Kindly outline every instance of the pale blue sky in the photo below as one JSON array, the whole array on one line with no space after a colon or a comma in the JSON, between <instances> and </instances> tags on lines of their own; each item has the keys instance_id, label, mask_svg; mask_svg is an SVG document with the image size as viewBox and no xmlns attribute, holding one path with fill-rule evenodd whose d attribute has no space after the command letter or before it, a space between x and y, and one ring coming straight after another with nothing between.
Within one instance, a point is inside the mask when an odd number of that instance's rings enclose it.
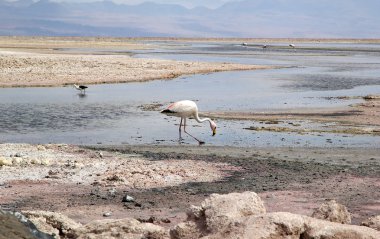
<instances>
[{"instance_id":1,"label":"pale blue sky","mask_svg":"<svg viewBox=\"0 0 380 239\"><path fill-rule=\"evenodd\" d=\"M143 36L226 37L267 37L356 38L380 38L380 16L378 12L380 8L380 0L243 0L105 0L119 4L134 5L148 1L160 4L178 4L190 8L201 6L212 8L201 10L190 10L186 11L180 8L161 6L157 6L158 12L154 6L148 5L140 7L117 6L110 4L94 4L90 5L66 4L48 4L42 3L29 6L28 1L38 1L36 0L23 0L18 4L3 5L8 9L0 14L0 34L33 34L82 35ZM103 0L42 0L69 3L99 2ZM221 8L217 8L227 3L235 3Z\"/></svg>"},{"instance_id":2,"label":"pale blue sky","mask_svg":"<svg viewBox=\"0 0 380 239\"><path fill-rule=\"evenodd\" d=\"M215 8L220 6L226 3L226 2L241 1L239 0L112 0L113 2L133 5L148 1L151 2L160 3L175 4L179 4L189 8L192 8L198 6L202 6L210 8ZM100 0L52 0L58 2L62 1L71 2L87 2L102 1Z\"/></svg>"}]
</instances>

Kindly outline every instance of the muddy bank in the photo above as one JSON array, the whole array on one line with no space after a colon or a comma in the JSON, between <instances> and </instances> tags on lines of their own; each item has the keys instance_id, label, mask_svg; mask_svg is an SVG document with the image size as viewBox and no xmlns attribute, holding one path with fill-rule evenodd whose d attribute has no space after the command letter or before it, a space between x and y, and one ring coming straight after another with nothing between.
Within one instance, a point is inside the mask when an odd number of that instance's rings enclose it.
<instances>
[{"instance_id":1,"label":"muddy bank","mask_svg":"<svg viewBox=\"0 0 380 239\"><path fill-rule=\"evenodd\" d=\"M212 193L222 193L252 191L258 192L263 199L269 212L274 211L284 211L308 215L319 205L327 199L335 199L346 206L352 214L354 224L380 213L379 195L380 153L379 149L301 148L255 148L170 146L109 146L82 148L75 146L59 147L55 145L36 146L30 145L8 145L12 150L3 150L1 157L14 159L16 163L1 166L0 206L4 210L43 210L60 212L79 222L84 223L104 218L105 213L110 212L111 218L120 218L131 217L141 220L156 220L158 224L168 227L184 219L186 209L191 204L196 205ZM45 156L50 158L49 163L32 159L49 154L45 150L57 156ZM135 202L122 202L126 195L133 196Z\"/></svg>"},{"instance_id":2,"label":"muddy bank","mask_svg":"<svg viewBox=\"0 0 380 239\"><path fill-rule=\"evenodd\" d=\"M376 99L371 100L367 100L364 102L356 105L348 106L343 108L323 109L314 108L312 109L289 109L285 111L259 112L204 112L203 115L209 115L215 118L219 118L235 120L266 120L271 121L284 119L291 120L310 120L322 122L338 122L345 123L374 125L375 126L380 125L380 100Z\"/></svg>"},{"instance_id":3,"label":"muddy bank","mask_svg":"<svg viewBox=\"0 0 380 239\"><path fill-rule=\"evenodd\" d=\"M240 120L249 120L262 122L265 126L261 127L257 127L253 126L245 129L259 131L287 132L306 133L310 132L323 133L329 132L330 133L349 134L353 135L358 134L380 135L380 101L377 95L372 95L370 96L363 96L364 101L361 103L345 107L328 109L320 109L316 108L308 109L290 109L286 111L256 112L205 112L204 115L207 115L217 119ZM323 124L323 129L306 128L297 122L308 122L319 122ZM278 127L279 123L289 122L288 126L284 127L283 124Z\"/></svg>"}]
</instances>

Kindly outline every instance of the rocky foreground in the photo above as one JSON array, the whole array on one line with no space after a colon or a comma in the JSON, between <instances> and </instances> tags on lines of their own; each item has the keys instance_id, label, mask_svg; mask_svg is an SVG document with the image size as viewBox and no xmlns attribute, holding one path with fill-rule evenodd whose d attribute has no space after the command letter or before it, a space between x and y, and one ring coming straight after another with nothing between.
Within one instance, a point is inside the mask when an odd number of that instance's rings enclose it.
<instances>
[{"instance_id":1,"label":"rocky foreground","mask_svg":"<svg viewBox=\"0 0 380 239\"><path fill-rule=\"evenodd\" d=\"M345 207L332 200L328 201L315 210L311 217L285 212L277 212L267 213L264 203L256 193L252 192L232 193L224 195L212 194L202 202L200 206L191 206L187 212L187 219L168 230L152 223L142 222L132 218L99 220L83 225L69 218L58 213L42 211L23 211L24 218L18 214L20 224L12 215L0 213L0 219L5 226L8 221L17 221L0 230L0 238L100 238L104 239L121 238L181 239L210 238L240 238L259 239L288 238L359 239L375 239L380 238L380 216L374 217L362 222L362 226L350 225L350 215ZM35 229L34 224L39 230Z\"/></svg>"},{"instance_id":2,"label":"rocky foreground","mask_svg":"<svg viewBox=\"0 0 380 239\"><path fill-rule=\"evenodd\" d=\"M363 238L376 238L376 231L358 226L363 224L378 228L375 215L379 215L379 149L361 148L354 149L296 148L254 148L178 146L101 146L82 147L73 145L58 145L0 144L0 209L9 212L20 212L34 223L39 230L50 235L59 235L63 238L200 238L231 238L240 233L240 238L250 238L253 228L261 238L282 238L275 235L283 233L299 238L310 238L328 228L343 230L365 231ZM331 202L331 198L347 207L336 206L339 216L327 216L335 204L324 206L320 213L313 213L323 202ZM1 232L13 231L20 232L22 225L14 229L7 213L7 217L2 216ZM336 224L326 224L321 219L331 218ZM259 234L257 230L269 230L269 234ZM190 207L190 212L186 212L190 205L202 205ZM12 238L7 233L2 238Z\"/></svg>"}]
</instances>

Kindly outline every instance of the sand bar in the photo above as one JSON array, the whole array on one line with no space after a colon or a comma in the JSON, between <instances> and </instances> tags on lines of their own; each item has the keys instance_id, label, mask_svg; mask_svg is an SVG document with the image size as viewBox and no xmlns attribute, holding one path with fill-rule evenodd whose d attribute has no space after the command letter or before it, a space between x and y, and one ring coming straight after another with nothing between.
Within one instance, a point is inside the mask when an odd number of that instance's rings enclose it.
<instances>
[{"instance_id":1,"label":"sand bar","mask_svg":"<svg viewBox=\"0 0 380 239\"><path fill-rule=\"evenodd\" d=\"M20 38L2 37L0 40L0 87L26 87L49 86L61 86L75 83L82 84L118 83L135 82L140 82L161 79L171 79L183 75L198 74L224 71L266 69L270 67L265 66L223 63L192 62L154 59L140 59L131 57L129 51L151 47L151 45L131 40L86 38ZM91 53L83 53L82 49L95 49L99 49L105 48L111 51L114 49L123 49L123 54L107 53L95 55ZM68 48L72 51L63 51Z\"/></svg>"},{"instance_id":2,"label":"sand bar","mask_svg":"<svg viewBox=\"0 0 380 239\"><path fill-rule=\"evenodd\" d=\"M0 87L24 87L47 86L59 86L76 83L81 84L140 82L161 79L171 79L183 75L206 73L223 71L240 70L252 70L269 68L264 66L220 63L191 62L151 59L137 59L129 56L117 55L74 55L52 54L26 53L7 51L0 51Z\"/></svg>"}]
</instances>

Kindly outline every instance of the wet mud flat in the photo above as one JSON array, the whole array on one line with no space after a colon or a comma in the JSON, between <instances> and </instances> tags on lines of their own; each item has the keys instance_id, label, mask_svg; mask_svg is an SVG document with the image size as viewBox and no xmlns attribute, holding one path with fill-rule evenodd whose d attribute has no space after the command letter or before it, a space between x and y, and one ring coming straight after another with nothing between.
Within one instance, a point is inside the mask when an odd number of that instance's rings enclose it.
<instances>
[{"instance_id":1,"label":"wet mud flat","mask_svg":"<svg viewBox=\"0 0 380 239\"><path fill-rule=\"evenodd\" d=\"M67 161L58 173L54 163L39 166L31 164L34 172L33 177L26 178L16 174L22 173L20 167L12 172L15 179L2 180L0 187L1 209L6 210L40 210L60 212L79 222L85 223L106 217L113 218L131 217L143 221L153 222L168 227L186 218L185 212L189 205L198 205L204 198L213 193L223 193L253 191L259 193L269 211L285 211L307 215L311 215L312 211L327 199L334 199L346 206L352 215L353 224L358 224L365 219L380 213L380 149L374 148L313 148L309 147L287 148L258 148L179 146L122 146L89 146L85 147L67 146L72 158L65 156L59 156L60 160ZM124 174L115 170L98 171L82 168L76 173L72 170L74 157L78 163L89 164L105 163L125 170ZM154 172L170 175L185 171L184 175L195 175L206 180L189 179L178 183L173 177L166 177L164 181L155 180ZM128 161L110 159L113 155L125 156L130 161L138 160L142 171L133 170L127 174ZM162 165L148 171L149 164L174 162L184 167L163 169ZM209 181L207 176L217 175L212 165L216 165L220 172L219 177ZM133 202L125 202L126 194L134 198ZM132 177L139 174L146 174L141 179ZM104 180L93 180L93 177L103 177ZM3 167L2 173L10 172ZM135 184L128 184L134 180ZM88 158L88 162L82 159Z\"/></svg>"}]
</instances>

